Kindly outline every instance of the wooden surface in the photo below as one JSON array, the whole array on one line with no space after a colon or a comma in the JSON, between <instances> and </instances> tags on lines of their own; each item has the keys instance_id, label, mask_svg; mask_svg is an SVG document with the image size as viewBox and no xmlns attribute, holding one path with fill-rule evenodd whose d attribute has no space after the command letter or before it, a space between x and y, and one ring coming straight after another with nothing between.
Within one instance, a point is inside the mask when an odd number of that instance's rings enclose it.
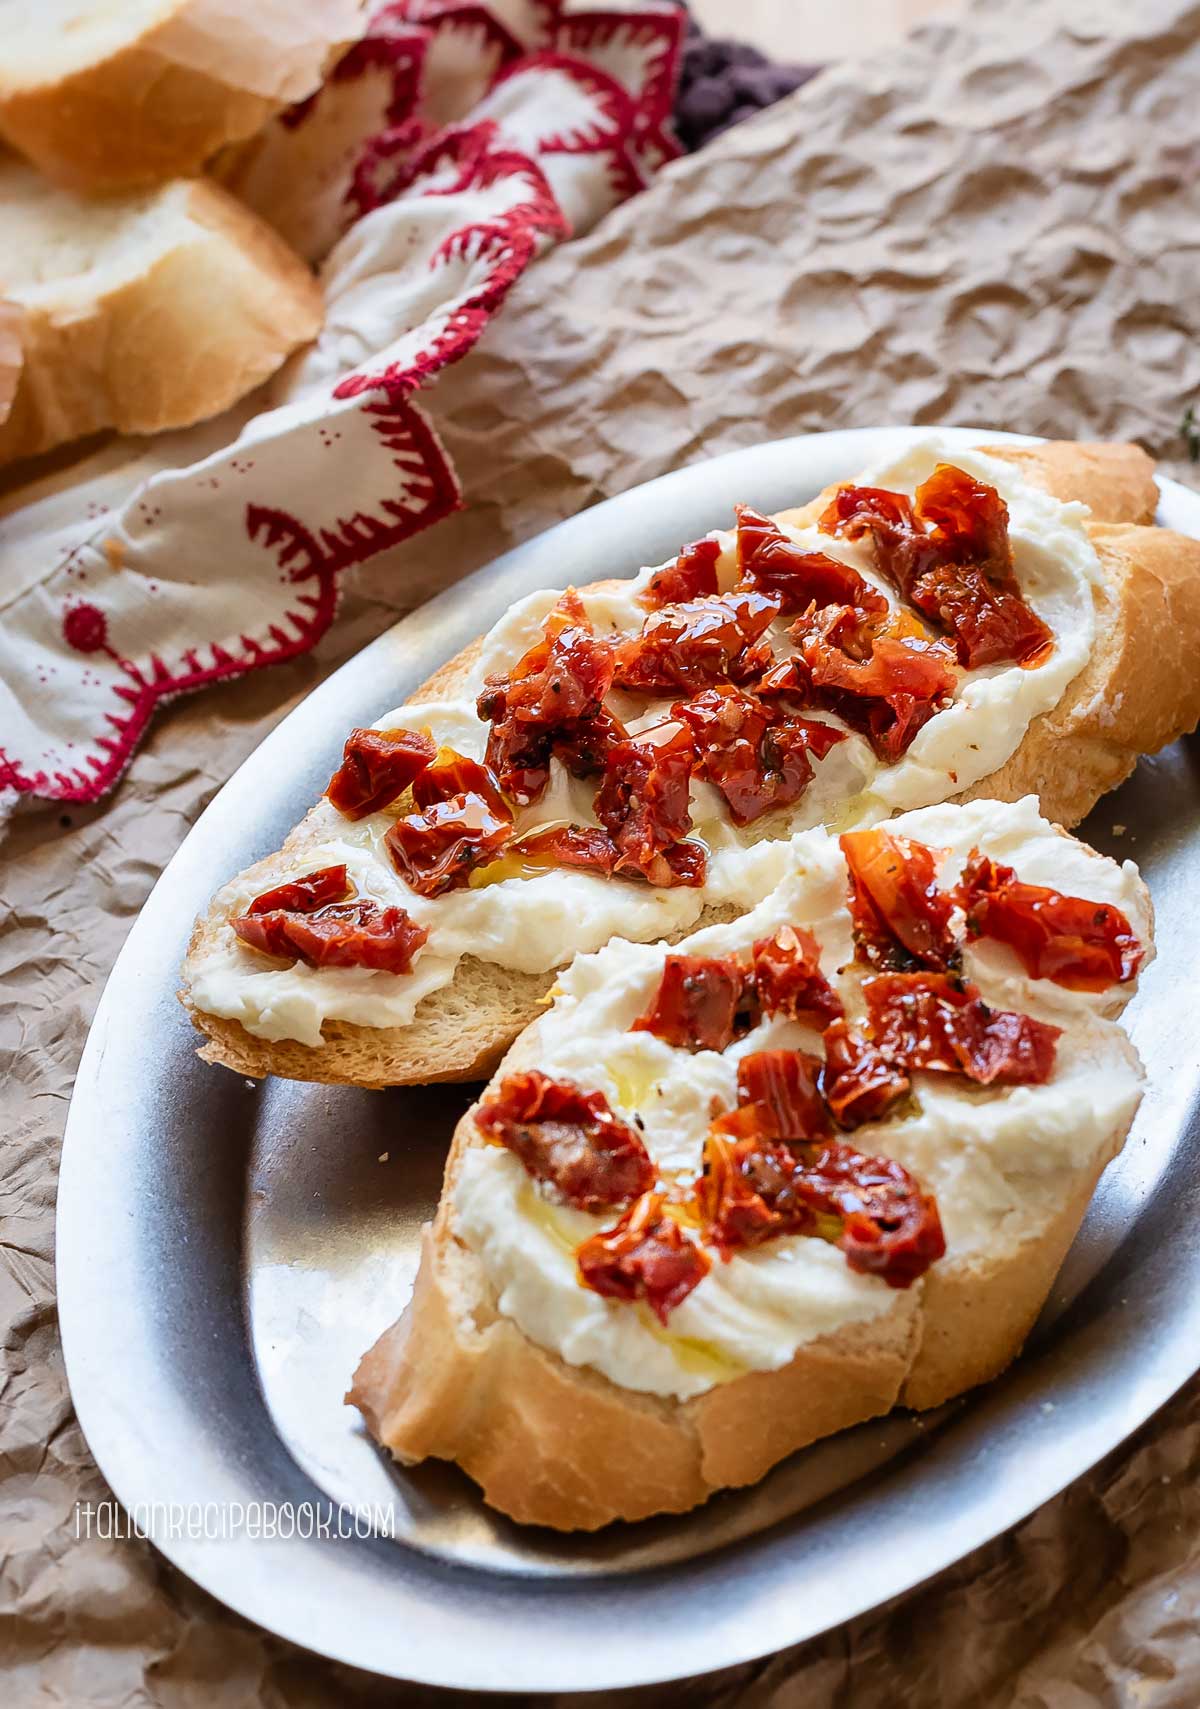
<instances>
[{"instance_id":1,"label":"wooden surface","mask_svg":"<svg viewBox=\"0 0 1200 1709\"><path fill-rule=\"evenodd\" d=\"M955 0L838 0L833 6L825 0L691 0L692 10L707 31L751 42L779 60L822 60L862 51L865 44L876 46L928 16L955 8Z\"/></svg>"}]
</instances>

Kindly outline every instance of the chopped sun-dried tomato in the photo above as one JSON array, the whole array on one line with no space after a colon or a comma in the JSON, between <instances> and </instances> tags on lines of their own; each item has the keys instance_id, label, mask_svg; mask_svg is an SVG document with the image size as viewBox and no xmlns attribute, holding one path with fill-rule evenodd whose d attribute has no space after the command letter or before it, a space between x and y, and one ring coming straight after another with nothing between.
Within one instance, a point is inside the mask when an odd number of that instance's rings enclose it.
<instances>
[{"instance_id":1,"label":"chopped sun-dried tomato","mask_svg":"<svg viewBox=\"0 0 1200 1709\"><path fill-rule=\"evenodd\" d=\"M884 973L863 982L871 1037L887 1059L905 1068L960 1073L981 1084L1043 1084L1054 1069L1056 1041L1063 1030L1021 1013L992 1009L983 1002L976 987L944 973Z\"/></svg>"},{"instance_id":2,"label":"chopped sun-dried tomato","mask_svg":"<svg viewBox=\"0 0 1200 1709\"><path fill-rule=\"evenodd\" d=\"M269 955L292 961L299 960L313 967L360 967L403 975L410 972L414 955L430 934L401 908L393 906L382 907L367 899L326 905L315 912L297 912L280 909L233 918L231 923L237 936L250 947Z\"/></svg>"},{"instance_id":3,"label":"chopped sun-dried tomato","mask_svg":"<svg viewBox=\"0 0 1200 1709\"><path fill-rule=\"evenodd\" d=\"M825 1059L820 1082L823 1097L836 1122L844 1129L853 1129L872 1121L880 1120L891 1107L908 1094L911 1084L908 1073L887 1059L877 1046L848 1024L845 1019L837 1019L827 1027L824 1034Z\"/></svg>"},{"instance_id":4,"label":"chopped sun-dried tomato","mask_svg":"<svg viewBox=\"0 0 1200 1709\"><path fill-rule=\"evenodd\" d=\"M740 1138L730 1137L718 1127L712 1130L705 1141L702 1173L695 1182L694 1195L705 1239L728 1261L736 1251L756 1246L784 1234L817 1234L819 1225L818 1213L797 1187L800 1160L786 1145L750 1135Z\"/></svg>"},{"instance_id":5,"label":"chopped sun-dried tomato","mask_svg":"<svg viewBox=\"0 0 1200 1709\"><path fill-rule=\"evenodd\" d=\"M960 951L950 927L952 898L938 888L935 852L923 843L881 828L843 834L839 840L849 873L849 909L859 954L878 968L901 969L916 965L942 970L959 965Z\"/></svg>"},{"instance_id":6,"label":"chopped sun-dried tomato","mask_svg":"<svg viewBox=\"0 0 1200 1709\"><path fill-rule=\"evenodd\" d=\"M803 706L831 710L867 739L878 756L890 764L900 758L929 719L948 704L958 679L944 644L913 633L915 622L896 612L881 621L845 606L827 608L803 615L789 630L798 652L768 673L756 687L764 698L783 696Z\"/></svg>"},{"instance_id":7,"label":"chopped sun-dried tomato","mask_svg":"<svg viewBox=\"0 0 1200 1709\"><path fill-rule=\"evenodd\" d=\"M648 1190L654 1181L654 1169L638 1132L615 1115L602 1091L585 1092L570 1082L556 1080L534 1069L507 1074L495 1089L488 1092L475 1111L475 1123L489 1140L513 1152L532 1177L547 1184L558 1199L576 1208L589 1211L626 1204Z\"/></svg>"},{"instance_id":8,"label":"chopped sun-dried tomato","mask_svg":"<svg viewBox=\"0 0 1200 1709\"><path fill-rule=\"evenodd\" d=\"M250 904L246 912L252 916L279 910L307 914L329 903L343 900L349 889L347 867L343 864L312 871L280 885L256 897Z\"/></svg>"},{"instance_id":9,"label":"chopped sun-dried tomato","mask_svg":"<svg viewBox=\"0 0 1200 1709\"><path fill-rule=\"evenodd\" d=\"M702 1050L723 1051L733 1039L738 1011L743 999L746 971L736 959L675 955L668 955L654 996L645 1012L633 1024L630 1031L648 1031L675 1047L693 1051Z\"/></svg>"},{"instance_id":10,"label":"chopped sun-dried tomato","mask_svg":"<svg viewBox=\"0 0 1200 1709\"><path fill-rule=\"evenodd\" d=\"M422 809L467 793L482 797L496 816L511 818L511 811L501 793L496 779L490 768L448 747L440 749L435 760L413 781L412 790L415 805Z\"/></svg>"},{"instance_id":11,"label":"chopped sun-dried tomato","mask_svg":"<svg viewBox=\"0 0 1200 1709\"><path fill-rule=\"evenodd\" d=\"M404 729L382 731L366 728L353 729L345 742L342 762L331 778L326 793L333 806L346 817L356 820L382 809L399 796L432 761L436 752L436 745L430 737L420 732Z\"/></svg>"},{"instance_id":12,"label":"chopped sun-dried tomato","mask_svg":"<svg viewBox=\"0 0 1200 1709\"><path fill-rule=\"evenodd\" d=\"M740 582L779 600L783 613L805 611L809 606L848 605L865 612L885 613L888 609L888 598L864 579L855 568L823 553L806 552L792 541L777 524L744 504L736 507L737 519L737 550Z\"/></svg>"},{"instance_id":13,"label":"chopped sun-dried tomato","mask_svg":"<svg viewBox=\"0 0 1200 1709\"><path fill-rule=\"evenodd\" d=\"M577 1249L576 1257L580 1282L603 1296L630 1302L644 1300L665 1327L671 1311L683 1301L711 1269L711 1260L701 1247L685 1235L677 1222L665 1214L662 1196L649 1191L633 1205L613 1228L592 1236Z\"/></svg>"},{"instance_id":14,"label":"chopped sun-dried tomato","mask_svg":"<svg viewBox=\"0 0 1200 1709\"><path fill-rule=\"evenodd\" d=\"M690 601L718 593L716 566L721 550L720 542L712 538L705 538L684 547L674 562L656 571L638 598L643 606L653 608Z\"/></svg>"},{"instance_id":15,"label":"chopped sun-dried tomato","mask_svg":"<svg viewBox=\"0 0 1200 1709\"><path fill-rule=\"evenodd\" d=\"M735 824L746 826L768 812L793 803L801 796L813 776L812 757L820 759L845 736L843 732L826 723L781 714L777 708L767 706L753 694L728 684L706 690L693 699L672 706L672 715L683 720L694 733L698 755L697 770L723 795Z\"/></svg>"},{"instance_id":16,"label":"chopped sun-dried tomato","mask_svg":"<svg viewBox=\"0 0 1200 1709\"><path fill-rule=\"evenodd\" d=\"M1040 663L1053 647L1053 632L1023 599L1013 571L1007 507L997 491L953 466L941 463L916 492L916 512L930 528L941 561L916 579L907 593L913 604L954 636L960 662L968 669L1011 659L1024 664Z\"/></svg>"},{"instance_id":17,"label":"chopped sun-dried tomato","mask_svg":"<svg viewBox=\"0 0 1200 1709\"><path fill-rule=\"evenodd\" d=\"M706 1141L703 1173L696 1184L695 1195L705 1235L727 1261L735 1252L786 1233L820 1237L839 1247L853 1270L880 1276L890 1287L907 1288L944 1254L945 1244L935 1201L898 1162L863 1154L839 1141L825 1140L803 1146L799 1151L749 1137L730 1142L715 1130Z\"/></svg>"},{"instance_id":18,"label":"chopped sun-dried tomato","mask_svg":"<svg viewBox=\"0 0 1200 1709\"><path fill-rule=\"evenodd\" d=\"M818 1152L806 1169L807 1190L839 1214L843 1224L836 1242L853 1271L879 1276L890 1288L907 1288L945 1254L945 1242L935 1197L922 1191L918 1182L902 1165L890 1159L865 1155L839 1141L832 1141Z\"/></svg>"},{"instance_id":19,"label":"chopped sun-dried tomato","mask_svg":"<svg viewBox=\"0 0 1200 1709\"><path fill-rule=\"evenodd\" d=\"M819 945L812 933L803 928L784 925L773 936L756 941L753 946L753 976L758 1002L766 1014L782 1013L793 1019L821 1028L842 1015L844 1005L821 971Z\"/></svg>"},{"instance_id":20,"label":"chopped sun-dried tomato","mask_svg":"<svg viewBox=\"0 0 1200 1709\"><path fill-rule=\"evenodd\" d=\"M570 825L533 833L509 844L506 853L518 862L525 861L532 865L561 865L597 871L607 877L614 876L621 854L611 835L602 828ZM702 886L705 876L705 850L697 843L683 841L672 845L650 863L650 873L624 864L617 876L635 882L652 882L660 888Z\"/></svg>"},{"instance_id":21,"label":"chopped sun-dried tomato","mask_svg":"<svg viewBox=\"0 0 1200 1709\"><path fill-rule=\"evenodd\" d=\"M432 898L467 884L473 870L492 861L511 836L511 819L496 813L482 795L468 792L398 819L387 832L384 841L396 871L415 892Z\"/></svg>"},{"instance_id":22,"label":"chopped sun-dried tomato","mask_svg":"<svg viewBox=\"0 0 1200 1709\"><path fill-rule=\"evenodd\" d=\"M595 798L595 813L616 843L618 856L614 871L621 873L634 869L655 884L679 883L664 855L691 829L690 780L696 752L688 726L677 720L667 720L613 745L606 756L604 781Z\"/></svg>"},{"instance_id":23,"label":"chopped sun-dried tomato","mask_svg":"<svg viewBox=\"0 0 1200 1709\"><path fill-rule=\"evenodd\" d=\"M578 594L570 588L547 618L542 636L508 672L489 678L477 704L478 716L491 724L485 758L505 795L524 805L540 798L548 782L550 756L556 738L569 743L601 713L603 700L613 680L613 650L610 643L595 638Z\"/></svg>"},{"instance_id":24,"label":"chopped sun-dried tomato","mask_svg":"<svg viewBox=\"0 0 1200 1709\"><path fill-rule=\"evenodd\" d=\"M996 490L951 465L941 463L917 490L914 501L882 489L841 487L821 518L821 528L853 538L871 534L877 567L908 601L954 637L959 661L967 669L1004 661L1039 664L1053 645L1053 633L1024 601L1014 575L1006 505Z\"/></svg>"},{"instance_id":25,"label":"chopped sun-dried tomato","mask_svg":"<svg viewBox=\"0 0 1200 1709\"><path fill-rule=\"evenodd\" d=\"M752 1053L739 1060L737 1073L738 1107L715 1121L713 1129L736 1137L787 1142L812 1140L829 1133L829 1117L818 1088L821 1059L799 1050L775 1049Z\"/></svg>"},{"instance_id":26,"label":"chopped sun-dried tomato","mask_svg":"<svg viewBox=\"0 0 1200 1709\"><path fill-rule=\"evenodd\" d=\"M1135 978L1144 958L1144 950L1124 913L1113 905L1063 895L1052 888L1019 882L1013 869L993 862L975 849L964 871L957 896L966 916L968 936L992 938L1011 946L1031 977L1048 979L1068 989L1097 992Z\"/></svg>"},{"instance_id":27,"label":"chopped sun-dried tomato","mask_svg":"<svg viewBox=\"0 0 1200 1709\"><path fill-rule=\"evenodd\" d=\"M615 681L624 687L646 692L692 690L724 682L747 682L773 665L774 656L769 642L761 638L779 611L779 601L750 590L736 590L668 607L648 616L640 635L619 643L615 652Z\"/></svg>"},{"instance_id":28,"label":"chopped sun-dried tomato","mask_svg":"<svg viewBox=\"0 0 1200 1709\"><path fill-rule=\"evenodd\" d=\"M627 733L620 721L605 707L594 714L576 721L570 730L554 736L551 751L574 777L583 778L599 775L604 771L607 755L612 746L627 739Z\"/></svg>"}]
</instances>

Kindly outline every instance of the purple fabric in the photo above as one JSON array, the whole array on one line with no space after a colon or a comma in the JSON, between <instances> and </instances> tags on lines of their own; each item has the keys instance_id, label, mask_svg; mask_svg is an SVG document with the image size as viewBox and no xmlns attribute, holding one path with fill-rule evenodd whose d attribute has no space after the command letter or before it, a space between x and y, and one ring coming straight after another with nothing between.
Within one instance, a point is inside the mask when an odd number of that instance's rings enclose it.
<instances>
[{"instance_id":1,"label":"purple fabric","mask_svg":"<svg viewBox=\"0 0 1200 1709\"><path fill-rule=\"evenodd\" d=\"M722 131L766 108L803 84L821 68L816 65L796 65L777 63L749 44L706 36L693 19L684 45L675 113L677 133L686 151L694 152Z\"/></svg>"}]
</instances>

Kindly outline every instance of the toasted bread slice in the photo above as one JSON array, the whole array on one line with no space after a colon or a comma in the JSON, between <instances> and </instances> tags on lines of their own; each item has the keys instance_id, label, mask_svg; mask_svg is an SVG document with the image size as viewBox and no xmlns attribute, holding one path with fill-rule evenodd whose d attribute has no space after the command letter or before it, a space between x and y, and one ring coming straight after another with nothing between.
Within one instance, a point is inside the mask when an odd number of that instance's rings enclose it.
<instances>
[{"instance_id":1,"label":"toasted bread slice","mask_svg":"<svg viewBox=\"0 0 1200 1709\"><path fill-rule=\"evenodd\" d=\"M314 336L322 321L322 294L312 274L272 230L220 188L203 180L178 181L154 190L92 202L53 187L25 164L8 157L0 164L0 202L4 204L5 240L0 259L0 291L19 311L20 368L10 407L0 427L0 464L106 429L142 434L183 426L217 414L272 374L289 352Z\"/></svg>"},{"instance_id":2,"label":"toasted bread slice","mask_svg":"<svg viewBox=\"0 0 1200 1709\"><path fill-rule=\"evenodd\" d=\"M839 1279L822 1263L810 1283L804 1267L821 1242L780 1240L730 1260L743 1276L727 1283L720 1259L695 1290L721 1289L698 1316L676 1306L660 1330L643 1305L592 1295L572 1271L571 1243L617 1220L557 1211L553 1194L529 1184L511 1196L505 1183L525 1175L515 1156L486 1141L469 1110L456 1131L437 1215L427 1232L413 1295L402 1317L362 1359L347 1398L360 1409L373 1435L405 1464L432 1457L456 1460L481 1487L486 1500L519 1521L575 1530L691 1508L720 1488L749 1484L798 1447L898 1406L930 1408L1000 1373L1018 1353L1044 1302L1104 1167L1122 1145L1140 1099L1141 1069L1130 1041L1110 1017L1134 986L1083 999L1022 975L1007 952L966 966L988 1002L1047 1018L1064 1029L1050 1084L956 1091L950 1117L929 1114L949 1076L914 1074L915 1107L842 1136L864 1153L900 1160L938 1197L947 1253L909 1287L890 1289L873 1277L879 1311L830 1325L825 1291ZM575 963L555 1004L518 1039L496 1076L531 1067L605 1093L619 1118L636 1121L665 1184L690 1181L700 1156L678 1175L717 1072L714 1054L668 1050L656 1040L640 1082L621 1051L647 1034L619 1032L654 994L667 947L618 945ZM824 877L830 840L819 830L797 840L797 879L732 926L684 940L684 954L745 954L754 938L784 922L817 927L823 967L849 1003L855 977L841 965L850 930L831 925ZM919 810L888 826L949 849L955 869L975 842L1044 884L1056 865L1054 834L1028 802ZM1121 902L1149 951L1150 901L1137 877L1064 836L1063 890ZM744 1049L790 1047L793 1024ZM708 1386L689 1378L707 1332ZM760 1336L781 1337L777 1353L754 1353ZM802 896L817 899L807 920L793 911ZM702 1089L692 1099L679 1083L684 1075ZM484 1195L498 1207L479 1222ZM521 1223L506 1245L505 1219Z\"/></svg>"},{"instance_id":3,"label":"toasted bread slice","mask_svg":"<svg viewBox=\"0 0 1200 1709\"><path fill-rule=\"evenodd\" d=\"M313 93L338 50L361 34L363 0L261 0L233 11L219 0L19 0L5 9L4 50L0 63L0 134L59 183L81 190L106 192L157 183L197 171L222 145L253 135L276 111Z\"/></svg>"},{"instance_id":4,"label":"toasted bread slice","mask_svg":"<svg viewBox=\"0 0 1200 1709\"><path fill-rule=\"evenodd\" d=\"M1034 792L1051 819L1075 825L1102 794L1128 776L1141 752L1152 752L1194 726L1200 716L1200 684L1189 658L1200 634L1200 542L1152 525L1157 494L1151 460L1134 445L1052 445L992 448L991 454L1016 464L1024 476L1066 502L1077 495L1092 511L1088 530L1099 556L1103 584L1096 589L1097 632L1090 659L1051 710L1035 718L1003 766L960 793L963 799L986 796L1009 800ZM253 1077L272 1073L299 1079L370 1086L475 1079L492 1068L525 1022L534 1019L553 975L524 972L469 954L459 962L452 981L422 998L409 1024L366 1026L350 1020L326 1020L319 1044L255 1036L237 1019L206 1012L191 994L194 981L228 938L228 896L196 924L184 973L183 999L207 1041L200 1054ZM298 864L323 836L318 817L310 816L278 851L239 878L238 892L265 890ZM449 695L475 665L476 647L439 671L413 698L413 706ZM691 931L729 912L705 912L682 929ZM784 519L810 516L819 500ZM640 935L672 936L669 927Z\"/></svg>"}]
</instances>

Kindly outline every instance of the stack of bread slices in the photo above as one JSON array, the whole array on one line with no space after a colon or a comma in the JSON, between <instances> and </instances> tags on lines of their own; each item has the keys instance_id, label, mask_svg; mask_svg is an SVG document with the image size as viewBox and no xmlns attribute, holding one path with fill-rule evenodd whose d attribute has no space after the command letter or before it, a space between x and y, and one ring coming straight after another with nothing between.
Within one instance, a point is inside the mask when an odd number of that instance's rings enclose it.
<instances>
[{"instance_id":1,"label":"stack of bread slices","mask_svg":"<svg viewBox=\"0 0 1200 1709\"><path fill-rule=\"evenodd\" d=\"M0 465L106 430L143 434L186 426L219 413L266 379L290 352L314 337L322 322L322 292L308 267L262 220L202 173L218 149L252 135L279 111L312 93L341 49L362 31L362 0L290 0L241 8L236 17L218 0L19 0L6 10L0 84Z\"/></svg>"}]
</instances>

